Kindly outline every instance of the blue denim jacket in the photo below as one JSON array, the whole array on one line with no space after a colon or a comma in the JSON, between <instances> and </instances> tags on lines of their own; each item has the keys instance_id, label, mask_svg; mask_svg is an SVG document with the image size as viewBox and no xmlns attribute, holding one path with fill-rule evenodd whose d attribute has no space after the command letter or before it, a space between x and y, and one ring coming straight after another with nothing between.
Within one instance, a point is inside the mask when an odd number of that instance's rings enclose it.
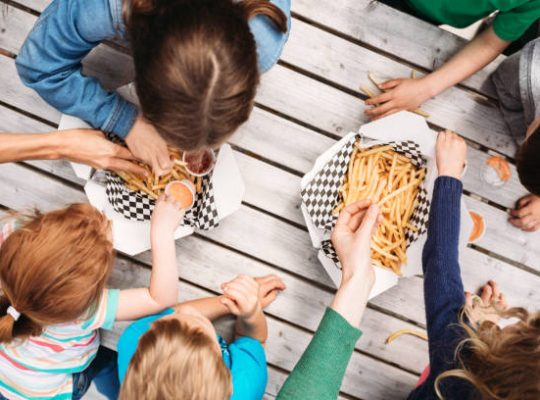
<instances>
[{"instance_id":1,"label":"blue denim jacket","mask_svg":"<svg viewBox=\"0 0 540 400\"><path fill-rule=\"evenodd\" d=\"M122 15L122 0L55 0L44 11L26 40L16 61L18 73L24 83L35 90L49 103L60 111L80 118L88 122L91 126L125 138L131 129L138 112L136 106L122 98L116 93L107 92L95 78L83 76L81 61L93 48L106 39L125 38L125 30ZM251 19L249 24L257 44L259 70L264 73L276 63L288 38L288 34L282 34L265 16L258 16ZM290 0L271 0L288 15L290 27Z\"/></svg>"}]
</instances>

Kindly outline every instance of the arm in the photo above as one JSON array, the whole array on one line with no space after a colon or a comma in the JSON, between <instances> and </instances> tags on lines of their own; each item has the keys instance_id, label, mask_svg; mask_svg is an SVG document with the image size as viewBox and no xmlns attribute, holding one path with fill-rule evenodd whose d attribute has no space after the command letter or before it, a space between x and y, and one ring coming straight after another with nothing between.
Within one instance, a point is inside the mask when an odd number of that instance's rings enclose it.
<instances>
[{"instance_id":1,"label":"arm","mask_svg":"<svg viewBox=\"0 0 540 400\"><path fill-rule=\"evenodd\" d=\"M370 258L370 243L372 234L377 223L379 212L378 207L372 205L368 210L369 200L350 205L340 215L332 236L332 240L342 266L343 275L342 282L330 308L328 308L312 340L278 394L278 400L293 399L337 399L346 369L361 333L358 328L366 307L369 294L376 280ZM322 375L325 379L321 380Z\"/></svg>"},{"instance_id":2,"label":"arm","mask_svg":"<svg viewBox=\"0 0 540 400\"><path fill-rule=\"evenodd\" d=\"M500 39L494 31L493 27L489 27L471 41L459 52L437 70L419 79L395 79L382 83L379 87L385 93L367 100L365 104L377 106L374 108L366 110L366 114L379 118L403 110L414 110L430 98L466 79L483 68L503 52L510 42Z\"/></svg>"},{"instance_id":3,"label":"arm","mask_svg":"<svg viewBox=\"0 0 540 400\"><path fill-rule=\"evenodd\" d=\"M203 315L211 321L214 321L225 316L230 314L229 310L222 302L223 296L214 296L205 298L188 301L179 304L174 307L175 310L181 310L183 307L188 306L196 309Z\"/></svg>"},{"instance_id":4,"label":"arm","mask_svg":"<svg viewBox=\"0 0 540 400\"><path fill-rule=\"evenodd\" d=\"M14 162L28 160L48 160L65 159L86 164L98 169L106 169L128 171L137 174L146 174L146 170L133 162L135 158L129 150L106 139L102 133L98 131L78 129L42 134L0 133L0 163Z\"/></svg>"},{"instance_id":5,"label":"arm","mask_svg":"<svg viewBox=\"0 0 540 400\"><path fill-rule=\"evenodd\" d=\"M16 60L17 70L23 82L38 92L50 104L64 113L76 116L88 122L92 126L125 138L133 125L137 112L136 107L115 93L106 92L96 79L82 75L82 59L103 40L114 36L118 33L114 27L108 0L87 1L83 0L73 0L71 1L55 1L44 11L25 42Z\"/></svg>"},{"instance_id":6,"label":"arm","mask_svg":"<svg viewBox=\"0 0 540 400\"><path fill-rule=\"evenodd\" d=\"M131 320L159 312L176 304L178 295L178 270L176 266L176 256L174 232L184 216L184 211L180 209L178 204L168 197L162 197L157 201L152 218L151 236L152 250L152 270L149 287L145 288L122 290L119 296L119 302L116 320Z\"/></svg>"}]
</instances>

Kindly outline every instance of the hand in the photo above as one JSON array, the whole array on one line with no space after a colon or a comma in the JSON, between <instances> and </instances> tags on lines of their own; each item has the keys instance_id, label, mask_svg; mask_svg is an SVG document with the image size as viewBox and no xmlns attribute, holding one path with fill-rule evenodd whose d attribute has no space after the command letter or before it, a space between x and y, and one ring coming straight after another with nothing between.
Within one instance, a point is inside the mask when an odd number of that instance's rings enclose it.
<instances>
[{"instance_id":1,"label":"hand","mask_svg":"<svg viewBox=\"0 0 540 400\"><path fill-rule=\"evenodd\" d=\"M490 280L487 284L483 286L479 296L465 291L465 311L469 320L473 325L480 324L484 321L490 321L496 324L500 319L499 313L506 310L508 307L505 294L500 291L496 282Z\"/></svg>"},{"instance_id":2,"label":"hand","mask_svg":"<svg viewBox=\"0 0 540 400\"><path fill-rule=\"evenodd\" d=\"M400 111L407 110L412 111L416 109L423 103L431 97L430 89L423 77L419 79L395 79L387 81L379 85L379 89L385 92L366 101L365 104L375 106L374 108L366 109L365 114L374 119L379 119Z\"/></svg>"},{"instance_id":3,"label":"hand","mask_svg":"<svg viewBox=\"0 0 540 400\"><path fill-rule=\"evenodd\" d=\"M280 292L286 289L286 285L278 276L274 275L267 275L267 276L255 278L255 280L259 286L259 300L262 308L264 309L274 301L277 297Z\"/></svg>"},{"instance_id":4,"label":"hand","mask_svg":"<svg viewBox=\"0 0 540 400\"><path fill-rule=\"evenodd\" d=\"M520 199L515 209L510 211L511 216L509 222L516 227L527 232L533 232L540 229L540 196L530 194Z\"/></svg>"},{"instance_id":5,"label":"hand","mask_svg":"<svg viewBox=\"0 0 540 400\"><path fill-rule=\"evenodd\" d=\"M252 278L245 275L239 275L238 277L228 282L221 285L221 287L224 292L224 296L221 301L229 310L232 314L244 319L248 319L263 310L259 298L259 284Z\"/></svg>"},{"instance_id":6,"label":"hand","mask_svg":"<svg viewBox=\"0 0 540 400\"><path fill-rule=\"evenodd\" d=\"M135 122L125 141L134 156L152 167L155 174L161 176L169 172L172 168L172 164L166 143L152 125L146 122L140 115Z\"/></svg>"},{"instance_id":7,"label":"hand","mask_svg":"<svg viewBox=\"0 0 540 400\"><path fill-rule=\"evenodd\" d=\"M172 235L178 227L184 216L185 210L181 208L180 204L171 197L170 196L162 195L157 201L151 219L151 226L152 234L159 234Z\"/></svg>"},{"instance_id":8,"label":"hand","mask_svg":"<svg viewBox=\"0 0 540 400\"><path fill-rule=\"evenodd\" d=\"M147 174L146 170L134 162L138 159L126 148L116 144L107 139L102 132L96 130L82 129L74 129L55 133L58 143L59 141L60 157L75 162L86 164L98 169L103 169L129 172L143 176Z\"/></svg>"},{"instance_id":9,"label":"hand","mask_svg":"<svg viewBox=\"0 0 540 400\"><path fill-rule=\"evenodd\" d=\"M352 204L342 210L332 234L332 242L339 258L342 268L342 286L356 276L369 281L372 287L375 281L375 275L371 261L371 239L377 227L378 221L380 217L380 211L378 205L371 205L370 200L364 200Z\"/></svg>"},{"instance_id":10,"label":"hand","mask_svg":"<svg viewBox=\"0 0 540 400\"><path fill-rule=\"evenodd\" d=\"M460 136L453 132L447 130L439 132L436 145L436 160L439 176L449 176L460 180L467 158L467 146L465 141Z\"/></svg>"}]
</instances>

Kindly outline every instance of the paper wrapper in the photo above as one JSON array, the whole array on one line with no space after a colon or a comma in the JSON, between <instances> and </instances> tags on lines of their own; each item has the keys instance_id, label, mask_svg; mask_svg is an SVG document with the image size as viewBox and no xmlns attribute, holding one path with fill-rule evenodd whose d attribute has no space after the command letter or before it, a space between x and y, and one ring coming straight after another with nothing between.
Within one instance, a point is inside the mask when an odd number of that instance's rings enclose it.
<instances>
[{"instance_id":1,"label":"paper wrapper","mask_svg":"<svg viewBox=\"0 0 540 400\"><path fill-rule=\"evenodd\" d=\"M420 151L420 146L412 140L397 142L365 141L359 133L350 137L341 148L324 166L315 176L313 180L301 191L302 201L305 208L314 225L318 228L328 232L332 231L338 218L333 215L333 211L341 201L340 190L346 177L351 156L357 142L364 148L380 145L391 145L394 151L407 157L416 168L426 168L427 161ZM425 178L418 192L415 209L409 222L416 227L416 231L405 229L405 236L407 243L407 248L427 231L430 203L426 186ZM339 260L330 240L324 240L321 244L321 248L326 256L339 266Z\"/></svg>"}]
</instances>

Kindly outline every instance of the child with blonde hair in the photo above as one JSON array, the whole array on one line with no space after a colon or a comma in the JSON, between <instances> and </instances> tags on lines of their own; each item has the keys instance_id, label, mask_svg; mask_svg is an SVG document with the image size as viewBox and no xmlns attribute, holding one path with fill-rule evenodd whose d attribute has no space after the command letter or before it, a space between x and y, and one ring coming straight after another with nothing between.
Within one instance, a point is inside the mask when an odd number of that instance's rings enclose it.
<instances>
[{"instance_id":1,"label":"child with blonde hair","mask_svg":"<svg viewBox=\"0 0 540 400\"><path fill-rule=\"evenodd\" d=\"M120 398L125 400L137 398L149 400L178 398L196 400L259 399L263 396L267 381L267 371L264 344L267 338L267 324L263 311L285 287L281 279L273 275L255 279L242 275L222 285L224 295L185 302L156 315L139 320L126 329L118 343L119 376L122 383ZM236 340L229 345L217 334L211 322L228 314L236 315Z\"/></svg>"},{"instance_id":2,"label":"child with blonde hair","mask_svg":"<svg viewBox=\"0 0 540 400\"><path fill-rule=\"evenodd\" d=\"M178 282L174 237L173 233L183 217L183 212L177 203L163 196L156 205L151 224L152 260L153 267L149 288L122 290L105 288L114 264L114 254L110 221L100 212L88 204L74 204L59 210L10 220L1 227L0 248L0 398L19 399L81 399L93 378L100 391L110 399L116 399L119 388L116 370L116 361L103 349L98 351L100 344L98 328L111 329L115 320L131 320L158 312L176 303Z\"/></svg>"}]
</instances>

